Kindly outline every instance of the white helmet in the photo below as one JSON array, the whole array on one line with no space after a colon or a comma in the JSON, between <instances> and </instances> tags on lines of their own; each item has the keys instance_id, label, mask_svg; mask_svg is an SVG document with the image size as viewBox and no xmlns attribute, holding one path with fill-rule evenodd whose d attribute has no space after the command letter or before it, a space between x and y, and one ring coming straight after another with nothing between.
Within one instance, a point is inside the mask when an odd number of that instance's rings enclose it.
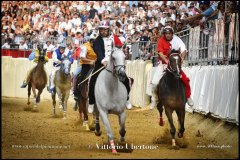
<instances>
[{"instance_id":1,"label":"white helmet","mask_svg":"<svg viewBox=\"0 0 240 160\"><path fill-rule=\"evenodd\" d=\"M90 39L96 39L97 38L97 34L93 32L90 36Z\"/></svg>"},{"instance_id":2,"label":"white helmet","mask_svg":"<svg viewBox=\"0 0 240 160\"><path fill-rule=\"evenodd\" d=\"M109 28L110 26L108 21L104 20L105 21L101 21L99 28Z\"/></svg>"}]
</instances>

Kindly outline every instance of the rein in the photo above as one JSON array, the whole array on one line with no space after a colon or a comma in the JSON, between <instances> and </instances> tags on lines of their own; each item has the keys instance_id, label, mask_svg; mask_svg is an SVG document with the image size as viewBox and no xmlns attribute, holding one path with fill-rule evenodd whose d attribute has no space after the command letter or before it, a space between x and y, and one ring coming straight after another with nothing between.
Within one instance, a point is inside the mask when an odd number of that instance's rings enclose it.
<instances>
[{"instance_id":1,"label":"rein","mask_svg":"<svg viewBox=\"0 0 240 160\"><path fill-rule=\"evenodd\" d=\"M80 83L79 82L78 87L80 85L90 78L104 68L106 66L102 66L101 68L96 71L92 74L90 75L86 78Z\"/></svg>"},{"instance_id":2,"label":"rein","mask_svg":"<svg viewBox=\"0 0 240 160\"><path fill-rule=\"evenodd\" d=\"M167 66L166 70L167 70L173 74L175 74L172 72L177 71L173 69L170 64L170 60L169 59ZM178 53L172 53L169 57L176 55L180 55ZM182 58L180 56L178 57Z\"/></svg>"}]
</instances>

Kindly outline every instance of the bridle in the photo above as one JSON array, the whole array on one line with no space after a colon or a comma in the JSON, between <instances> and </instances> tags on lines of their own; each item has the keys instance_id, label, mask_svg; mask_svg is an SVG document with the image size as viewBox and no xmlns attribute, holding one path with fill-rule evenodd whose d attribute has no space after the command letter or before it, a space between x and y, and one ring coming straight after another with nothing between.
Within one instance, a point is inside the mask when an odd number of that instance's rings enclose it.
<instances>
[{"instance_id":1,"label":"bridle","mask_svg":"<svg viewBox=\"0 0 240 160\"><path fill-rule=\"evenodd\" d=\"M118 48L115 48L113 46L113 42L112 44L112 48L113 48L111 53L110 58L112 62L112 66L113 70L110 70L106 68L107 71L112 73L114 75L118 76L120 73L120 71L123 67L124 71L126 67L124 63L124 65L116 65L116 63L113 57L113 53L117 50L122 50ZM115 69L118 68L118 70Z\"/></svg>"},{"instance_id":2,"label":"bridle","mask_svg":"<svg viewBox=\"0 0 240 160\"><path fill-rule=\"evenodd\" d=\"M65 67L65 65L66 64L62 63L60 68L62 72L64 72L66 68L67 69L69 70L69 74L66 75L69 75L70 73L70 66ZM64 60L69 60L70 62L69 58L65 57L66 58L63 58L62 62L66 61Z\"/></svg>"},{"instance_id":3,"label":"bridle","mask_svg":"<svg viewBox=\"0 0 240 160\"><path fill-rule=\"evenodd\" d=\"M166 69L177 77L179 76L180 72L179 63L178 62L178 58L182 59L181 58L179 54L180 53L173 53L169 55L169 60L167 66L167 68ZM176 69L173 69L171 65L170 58L173 56L177 56L175 60L176 60ZM176 75L176 71L178 74L179 75Z\"/></svg>"}]
</instances>

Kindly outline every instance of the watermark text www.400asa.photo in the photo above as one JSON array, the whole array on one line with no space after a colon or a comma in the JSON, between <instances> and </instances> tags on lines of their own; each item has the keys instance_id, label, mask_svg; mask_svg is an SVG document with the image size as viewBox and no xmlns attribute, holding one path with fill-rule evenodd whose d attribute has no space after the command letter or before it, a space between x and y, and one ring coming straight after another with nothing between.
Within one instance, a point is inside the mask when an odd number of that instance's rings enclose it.
<instances>
[{"instance_id":1,"label":"watermark text www.400asa.photo","mask_svg":"<svg viewBox=\"0 0 240 160\"><path fill-rule=\"evenodd\" d=\"M70 149L70 145L49 145L38 144L34 145L12 145L11 144L12 148L25 149Z\"/></svg>"}]
</instances>

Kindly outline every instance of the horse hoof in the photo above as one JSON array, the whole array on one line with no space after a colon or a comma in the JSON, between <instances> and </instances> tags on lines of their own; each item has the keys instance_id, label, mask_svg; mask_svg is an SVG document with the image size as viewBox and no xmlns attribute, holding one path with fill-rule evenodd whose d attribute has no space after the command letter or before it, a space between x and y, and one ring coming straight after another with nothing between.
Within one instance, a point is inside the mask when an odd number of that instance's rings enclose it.
<instances>
[{"instance_id":1,"label":"horse hoof","mask_svg":"<svg viewBox=\"0 0 240 160\"><path fill-rule=\"evenodd\" d=\"M181 138L183 137L183 134L179 132L178 133L178 137Z\"/></svg>"},{"instance_id":2,"label":"horse hoof","mask_svg":"<svg viewBox=\"0 0 240 160\"><path fill-rule=\"evenodd\" d=\"M102 132L100 130L99 132L95 131L95 135L97 136L101 136Z\"/></svg>"},{"instance_id":3,"label":"horse hoof","mask_svg":"<svg viewBox=\"0 0 240 160\"><path fill-rule=\"evenodd\" d=\"M27 105L30 105L30 102L27 102Z\"/></svg>"},{"instance_id":4,"label":"horse hoof","mask_svg":"<svg viewBox=\"0 0 240 160\"><path fill-rule=\"evenodd\" d=\"M115 150L117 149L112 149L112 153L114 154L118 154L119 153Z\"/></svg>"}]
</instances>

